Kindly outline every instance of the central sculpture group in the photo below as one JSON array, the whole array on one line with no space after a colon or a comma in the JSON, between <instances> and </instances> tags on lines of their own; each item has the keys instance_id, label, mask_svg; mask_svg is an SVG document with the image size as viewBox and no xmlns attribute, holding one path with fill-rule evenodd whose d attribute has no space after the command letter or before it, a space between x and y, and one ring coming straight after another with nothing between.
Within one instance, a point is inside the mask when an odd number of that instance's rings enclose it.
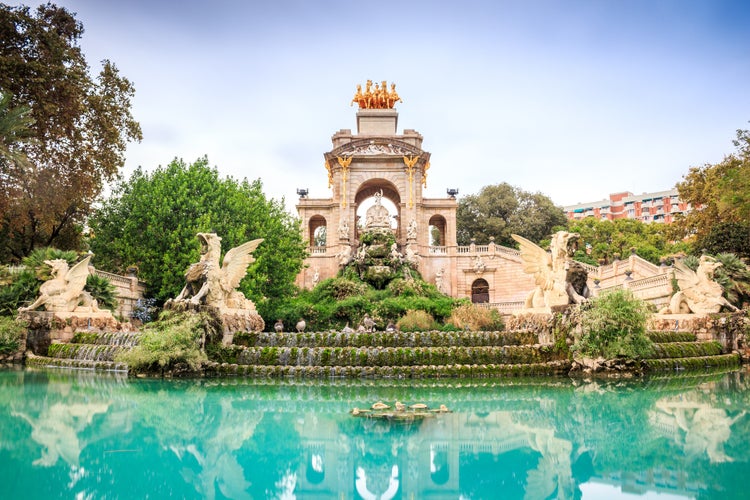
<instances>
[{"instance_id":1,"label":"central sculpture group","mask_svg":"<svg viewBox=\"0 0 750 500\"><path fill-rule=\"evenodd\" d=\"M358 84L356 92L351 102L351 105L357 103L360 109L391 109L395 106L396 102L403 102L395 90L396 84L392 82L389 92L387 81L383 81L379 86L378 82L374 84L374 90L372 80L367 80L364 92L362 89L362 85Z\"/></svg>"}]
</instances>

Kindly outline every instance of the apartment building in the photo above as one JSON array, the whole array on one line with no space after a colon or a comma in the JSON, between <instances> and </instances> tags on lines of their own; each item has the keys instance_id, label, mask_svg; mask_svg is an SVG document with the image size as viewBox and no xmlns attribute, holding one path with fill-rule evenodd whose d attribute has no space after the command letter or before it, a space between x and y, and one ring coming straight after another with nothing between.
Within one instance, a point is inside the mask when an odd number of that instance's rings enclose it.
<instances>
[{"instance_id":1,"label":"apartment building","mask_svg":"<svg viewBox=\"0 0 750 500\"><path fill-rule=\"evenodd\" d=\"M635 195L630 192L622 192L610 194L608 199L593 202L581 203L563 207L565 213L570 220L578 220L589 217L594 217L601 220L612 220L625 218L639 220L646 223L672 223L675 215L679 213L688 213L691 209L690 204L680 201L677 189Z\"/></svg>"}]
</instances>

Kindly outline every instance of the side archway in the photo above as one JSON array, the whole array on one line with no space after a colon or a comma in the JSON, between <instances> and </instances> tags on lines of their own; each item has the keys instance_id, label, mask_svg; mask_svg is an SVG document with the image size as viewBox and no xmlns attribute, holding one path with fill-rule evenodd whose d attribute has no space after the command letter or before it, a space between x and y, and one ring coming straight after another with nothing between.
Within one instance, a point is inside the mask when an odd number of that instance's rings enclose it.
<instances>
[{"instance_id":1,"label":"side archway","mask_svg":"<svg viewBox=\"0 0 750 500\"><path fill-rule=\"evenodd\" d=\"M327 238L327 221L323 216L315 215L310 218L308 223L309 235L309 247L322 247L326 246Z\"/></svg>"},{"instance_id":2,"label":"side archway","mask_svg":"<svg viewBox=\"0 0 750 500\"><path fill-rule=\"evenodd\" d=\"M430 242L430 246L446 246L446 231L447 223L445 218L441 215L433 215L429 220Z\"/></svg>"},{"instance_id":3,"label":"side archway","mask_svg":"<svg viewBox=\"0 0 750 500\"><path fill-rule=\"evenodd\" d=\"M487 281L482 278L478 278L472 283L471 288L471 297L472 303L489 303L489 285Z\"/></svg>"}]
</instances>

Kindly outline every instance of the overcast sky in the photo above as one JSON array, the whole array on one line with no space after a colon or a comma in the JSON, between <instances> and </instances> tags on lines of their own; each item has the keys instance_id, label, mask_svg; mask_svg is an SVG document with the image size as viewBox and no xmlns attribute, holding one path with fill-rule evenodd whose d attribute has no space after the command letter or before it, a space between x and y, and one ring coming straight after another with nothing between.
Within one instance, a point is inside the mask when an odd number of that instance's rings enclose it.
<instances>
[{"instance_id":1,"label":"overcast sky","mask_svg":"<svg viewBox=\"0 0 750 500\"><path fill-rule=\"evenodd\" d=\"M426 196L443 197L448 186L460 189L460 195L476 193L485 185L507 182L524 190L546 194L559 206L598 200L620 190L638 193L671 189L691 167L719 161L732 151L736 128L750 128L750 2L716 0L418 1L263 1L57 0L83 22L82 50L96 72L102 59L110 59L137 88L132 113L143 127L143 142L128 146L125 175L138 165L150 170L177 157L191 162L205 154L221 173L238 178L261 179L268 197L283 198L292 211L298 187L309 188L311 197L330 197L322 154L331 149L330 136L341 128L356 130L355 109L349 104L358 84L371 80L394 82L404 102L399 104L399 130L414 128L424 136L423 148L432 154ZM41 2L19 2L34 7Z\"/></svg>"}]
</instances>

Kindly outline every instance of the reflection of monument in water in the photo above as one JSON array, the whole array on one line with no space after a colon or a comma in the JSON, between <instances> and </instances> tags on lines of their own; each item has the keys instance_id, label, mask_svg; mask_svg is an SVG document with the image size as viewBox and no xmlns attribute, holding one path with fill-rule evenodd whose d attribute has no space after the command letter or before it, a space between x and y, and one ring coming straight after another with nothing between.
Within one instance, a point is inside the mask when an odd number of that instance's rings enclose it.
<instances>
[{"instance_id":1,"label":"reflection of monument in water","mask_svg":"<svg viewBox=\"0 0 750 500\"><path fill-rule=\"evenodd\" d=\"M495 498L500 488L507 498L575 498L582 483L608 484L626 491L666 491L691 496L709 489L711 465L722 465L733 458L740 465L749 463L741 437L745 423L733 424L746 415L736 409L742 397L732 402L691 391L646 399L647 405L630 405L644 400L629 393L609 394L608 408L616 409L615 421L609 421L583 403L602 400L606 395L588 396L559 382L476 384L470 381L403 383L396 381L371 386L345 383L320 386L318 382L295 384L240 379L167 384L134 382L123 379L104 380L91 376L83 384L62 380L30 397L8 398L7 385L0 385L0 396L13 403L0 416L0 430L14 427L7 422L22 422L30 435L18 437L24 467L70 467L71 472L90 471L77 479L80 490L106 497L108 481L131 481L136 472L156 470L131 488L134 495L158 490L166 480L173 496L257 498L407 498ZM405 425L390 421L352 417L349 413L355 403L370 399L377 392L387 399L416 393L433 407L442 402L454 411ZM631 441L616 435L636 421L645 424ZM639 453L666 443L653 461L638 462ZM115 471L111 465L119 461L128 467Z\"/></svg>"}]
</instances>

